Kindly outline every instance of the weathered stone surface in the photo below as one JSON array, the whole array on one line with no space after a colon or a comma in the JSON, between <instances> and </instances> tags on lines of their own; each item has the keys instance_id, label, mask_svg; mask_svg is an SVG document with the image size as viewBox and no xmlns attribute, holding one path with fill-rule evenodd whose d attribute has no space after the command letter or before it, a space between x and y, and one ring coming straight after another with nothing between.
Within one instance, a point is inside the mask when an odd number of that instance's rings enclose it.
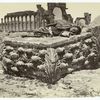
<instances>
[{"instance_id":1,"label":"weathered stone surface","mask_svg":"<svg viewBox=\"0 0 100 100\"><path fill-rule=\"evenodd\" d=\"M32 78L37 78L43 81L50 83L54 83L60 79L60 78L65 76L67 74L72 72L73 71L86 68L95 68L95 65L97 65L98 57L97 53L95 53L99 50L95 47L93 47L94 43L96 47L96 44L97 43L93 42L92 35L91 33L83 33L85 34L71 36L70 38L62 37L58 37L34 38L20 38L22 37L10 38L6 37L3 42L4 42L5 48L3 49L2 56L4 61L3 60L6 69L5 71L10 74L15 75L27 77ZM16 70L11 67L16 67L17 70ZM7 64L8 62L6 61L12 61L8 64ZM5 60L4 58L8 59L9 60ZM87 65L86 62L86 61L88 61ZM71 69L73 70L68 70ZM15 59L12 59L13 58Z\"/></svg>"},{"instance_id":2,"label":"weathered stone surface","mask_svg":"<svg viewBox=\"0 0 100 100\"><path fill-rule=\"evenodd\" d=\"M8 37L4 39L4 43L7 44L9 44L16 45L14 44L19 45L25 45L23 44L28 45L32 45L38 47L56 47L61 46L65 44L67 45L78 42L79 41L83 40L92 36L92 34L90 33L85 33L83 34L71 36L70 38L62 37L57 36L59 37L54 37L50 38L52 37L42 38L34 38L36 37L32 38L23 38L19 37L15 38L8 38Z\"/></svg>"}]
</instances>

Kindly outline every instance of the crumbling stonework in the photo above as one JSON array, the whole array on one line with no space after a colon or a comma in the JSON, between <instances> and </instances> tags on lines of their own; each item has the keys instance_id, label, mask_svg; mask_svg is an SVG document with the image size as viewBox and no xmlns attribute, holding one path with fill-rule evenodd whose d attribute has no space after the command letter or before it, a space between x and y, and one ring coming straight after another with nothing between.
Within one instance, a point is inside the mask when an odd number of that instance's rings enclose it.
<instances>
[{"instance_id":1,"label":"crumbling stonework","mask_svg":"<svg viewBox=\"0 0 100 100\"><path fill-rule=\"evenodd\" d=\"M67 74L72 72L76 70L96 68L98 64L98 50L95 42L93 37L91 33L86 33L79 35L75 35L69 38L63 37L55 37L49 38L51 37L45 38L5 38L4 43L5 46L4 47L2 54L2 60L5 73L20 76L32 78L37 78L45 82L52 83L54 83L62 77L63 77Z\"/></svg>"},{"instance_id":2,"label":"crumbling stonework","mask_svg":"<svg viewBox=\"0 0 100 100\"><path fill-rule=\"evenodd\" d=\"M77 17L75 21L76 25L78 25L84 27L85 25L89 25L91 21L91 14L87 13L84 13L84 17ZM82 26L82 24L83 24L83 25Z\"/></svg>"},{"instance_id":3,"label":"crumbling stonework","mask_svg":"<svg viewBox=\"0 0 100 100\"><path fill-rule=\"evenodd\" d=\"M66 4L64 3L48 3L48 10L50 13L51 15L53 12L53 11L56 7L61 9L62 19L63 20L64 20L68 21L72 23L73 21L73 19L71 15L66 13L66 9L69 9L67 8L66 8ZM59 16L58 15L58 17L59 17Z\"/></svg>"},{"instance_id":4,"label":"crumbling stonework","mask_svg":"<svg viewBox=\"0 0 100 100\"><path fill-rule=\"evenodd\" d=\"M2 22L0 26L1 26L1 30L7 32L22 32L26 31L24 32L33 31L35 29L39 29L40 27L44 27L48 24L53 23L55 19L54 20L54 16L53 11L55 7L59 7L57 8L61 9L62 16L62 20L65 20L71 23L73 22L73 17L72 19L71 15L66 13L66 3L50 3L46 4L48 5L48 10L45 10L41 5L37 5L37 9L36 13L35 11L22 11L10 13L7 13L7 15L5 15L1 22Z\"/></svg>"}]
</instances>

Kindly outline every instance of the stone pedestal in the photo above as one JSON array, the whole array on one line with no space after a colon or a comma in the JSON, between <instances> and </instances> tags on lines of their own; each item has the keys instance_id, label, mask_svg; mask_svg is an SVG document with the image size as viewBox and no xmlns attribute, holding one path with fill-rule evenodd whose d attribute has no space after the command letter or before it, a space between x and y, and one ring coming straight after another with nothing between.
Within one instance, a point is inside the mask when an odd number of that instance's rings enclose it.
<instances>
[{"instance_id":1,"label":"stone pedestal","mask_svg":"<svg viewBox=\"0 0 100 100\"><path fill-rule=\"evenodd\" d=\"M96 45L91 33L86 33L79 35L68 38L64 37L60 37L36 38L7 38L7 37L4 39L4 43L5 47L2 53L3 56L2 61L4 65L5 73L6 73L19 76L31 78L36 78L41 80L45 82L51 83L55 83L56 82L65 75L72 72L73 71L77 70L93 68L97 67L98 62L98 55L96 55L95 51L93 52L94 48L95 49L97 48L87 46L91 52L87 53L88 52L84 51L84 47L85 45L90 43L94 45ZM80 50L79 54L77 54L75 53L79 50ZM95 56L95 60L93 60L94 58Z\"/></svg>"}]
</instances>

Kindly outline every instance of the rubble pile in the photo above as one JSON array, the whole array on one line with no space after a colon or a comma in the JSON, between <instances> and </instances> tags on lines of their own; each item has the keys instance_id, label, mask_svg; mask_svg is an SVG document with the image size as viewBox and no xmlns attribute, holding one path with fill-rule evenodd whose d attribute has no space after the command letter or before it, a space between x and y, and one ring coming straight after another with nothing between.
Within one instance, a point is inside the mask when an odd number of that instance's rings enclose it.
<instances>
[{"instance_id":1,"label":"rubble pile","mask_svg":"<svg viewBox=\"0 0 100 100\"><path fill-rule=\"evenodd\" d=\"M92 69L97 68L98 62L98 50L95 39L92 35L90 32L82 34L72 36L68 38L64 37L55 37L49 38L51 37L43 38L23 38L19 37L15 38L5 38L4 41L4 46L2 54L2 60L3 64L4 72L8 74L14 75L31 78L37 78L45 82L51 83L55 83L57 81L62 77L63 77L67 74L72 72L76 70L87 69Z\"/></svg>"},{"instance_id":2,"label":"rubble pile","mask_svg":"<svg viewBox=\"0 0 100 100\"><path fill-rule=\"evenodd\" d=\"M81 27L74 24L72 24L64 20L58 20L53 23L47 24L47 26L45 27L40 27L39 29L35 29L33 32L33 34L26 34L28 35L24 34L23 33L22 37L31 37L29 36L36 37L51 37L58 36L65 37L69 37L73 35L77 35L81 33L82 29L80 28Z\"/></svg>"}]
</instances>

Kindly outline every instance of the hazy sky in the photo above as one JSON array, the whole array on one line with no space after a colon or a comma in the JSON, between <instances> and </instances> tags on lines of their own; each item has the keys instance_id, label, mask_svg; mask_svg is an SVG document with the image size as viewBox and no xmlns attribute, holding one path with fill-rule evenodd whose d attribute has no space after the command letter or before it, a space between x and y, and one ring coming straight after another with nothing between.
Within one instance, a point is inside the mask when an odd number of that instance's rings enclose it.
<instances>
[{"instance_id":1,"label":"hazy sky","mask_svg":"<svg viewBox=\"0 0 100 100\"><path fill-rule=\"evenodd\" d=\"M88 12L92 14L92 21L96 16L100 15L100 3L67 3L66 6L68 9L67 11L66 9L66 12L71 14L74 19L77 17L81 17L84 16L84 12ZM27 10L31 10L36 11L36 3L0 3L0 18L1 18L9 12L13 12ZM46 9L47 9L47 7L46 3L44 4L45 3L40 4Z\"/></svg>"}]
</instances>

